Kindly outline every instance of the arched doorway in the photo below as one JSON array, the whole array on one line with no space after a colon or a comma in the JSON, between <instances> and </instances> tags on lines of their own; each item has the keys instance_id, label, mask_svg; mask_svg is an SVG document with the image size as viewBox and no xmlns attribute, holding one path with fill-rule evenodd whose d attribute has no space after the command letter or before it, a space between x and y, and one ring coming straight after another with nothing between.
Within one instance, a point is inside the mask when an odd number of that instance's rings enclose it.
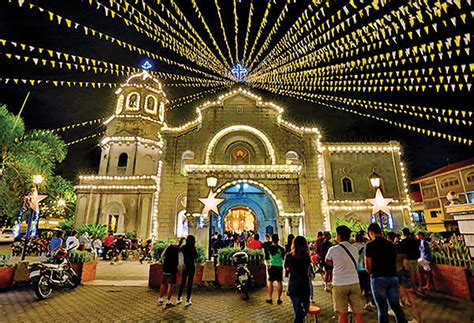
<instances>
[{"instance_id":1,"label":"arched doorway","mask_svg":"<svg viewBox=\"0 0 474 323\"><path fill-rule=\"evenodd\" d=\"M229 215L235 215L236 218L241 217L239 221L247 218L249 222L248 226L253 226L253 232L258 232L262 240L267 232L278 232L277 221L277 208L273 200L264 189L252 183L243 182L239 182L232 185L226 184L218 196L220 198L225 198L224 202L219 205L219 216L214 215L212 223L213 223L212 231L222 233L226 230L226 220Z\"/></svg>"},{"instance_id":2,"label":"arched doorway","mask_svg":"<svg viewBox=\"0 0 474 323\"><path fill-rule=\"evenodd\" d=\"M224 230L227 231L240 233L244 231L257 231L257 225L256 216L252 209L248 207L244 206L237 206L228 210L224 218Z\"/></svg>"}]
</instances>

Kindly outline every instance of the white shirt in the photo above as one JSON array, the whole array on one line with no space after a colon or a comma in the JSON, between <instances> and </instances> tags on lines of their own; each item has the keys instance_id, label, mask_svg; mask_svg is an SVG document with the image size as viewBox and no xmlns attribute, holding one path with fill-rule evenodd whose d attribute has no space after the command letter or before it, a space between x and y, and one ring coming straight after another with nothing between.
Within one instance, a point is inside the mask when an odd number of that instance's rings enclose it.
<instances>
[{"instance_id":1,"label":"white shirt","mask_svg":"<svg viewBox=\"0 0 474 323\"><path fill-rule=\"evenodd\" d=\"M325 259L331 260L333 263L333 285L337 286L354 284L358 284L359 282L358 274L355 266L349 255L347 253L339 244L330 248L329 249ZM352 255L357 263L359 258L358 249L349 243L345 241L341 242Z\"/></svg>"}]
</instances>

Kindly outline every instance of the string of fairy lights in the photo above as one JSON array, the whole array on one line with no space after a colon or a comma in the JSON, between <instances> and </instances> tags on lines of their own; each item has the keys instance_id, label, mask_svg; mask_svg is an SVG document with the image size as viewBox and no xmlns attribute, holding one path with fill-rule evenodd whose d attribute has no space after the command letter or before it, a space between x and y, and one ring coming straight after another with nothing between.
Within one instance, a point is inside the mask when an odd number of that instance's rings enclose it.
<instances>
[{"instance_id":1,"label":"string of fairy lights","mask_svg":"<svg viewBox=\"0 0 474 323\"><path fill-rule=\"evenodd\" d=\"M471 94L474 71L471 50L471 29L474 13L471 0L436 1L416 0L403 2L350 0L346 1L245 0L213 1L191 0L187 6L171 0L101 0L71 1L70 6L78 5L115 27L106 29L92 19L85 20L58 9L59 1L43 2L32 0L8 0L4 6L48 21L53 28L63 29L66 34L77 34L92 42L108 47L130 57L126 63L84 49L69 52L3 35L0 39L0 61L56 73L42 77L36 75L0 75L0 85L9 86L102 89L108 90L120 87L123 79L144 69L169 88L194 88L195 92L171 100L168 109L179 108L229 88L235 84L313 103L315 109L321 107L348 113L356 117L367 118L422 135L467 145L474 141L465 135L467 128L473 126L473 113L468 106L459 106L459 100L453 100L453 106L431 106L420 98ZM53 130L58 133L103 123L103 117L63 126ZM97 133L72 141L69 145L98 137ZM147 65L130 64L146 57Z\"/></svg>"}]
</instances>

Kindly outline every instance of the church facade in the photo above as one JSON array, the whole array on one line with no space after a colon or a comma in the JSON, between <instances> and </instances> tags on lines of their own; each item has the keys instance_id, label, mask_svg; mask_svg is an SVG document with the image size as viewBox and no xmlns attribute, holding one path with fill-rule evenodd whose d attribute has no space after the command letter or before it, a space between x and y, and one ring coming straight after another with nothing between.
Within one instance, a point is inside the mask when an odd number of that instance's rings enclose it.
<instances>
[{"instance_id":1,"label":"church facade","mask_svg":"<svg viewBox=\"0 0 474 323\"><path fill-rule=\"evenodd\" d=\"M188 123L172 125L169 120L168 101L159 81L144 71L129 78L116 93L117 99L114 113L106 122L107 130L100 143L102 151L98 175L80 176L76 214L76 226L86 223L106 224L115 232L135 231L139 237L164 239L194 233L203 244L207 243L210 224L214 232L252 230L263 234L267 233L316 235L318 231L334 229L338 219L350 218L365 223L371 222L372 205L365 201L376 194L370 183L370 176L375 172L380 176L383 195L394 200L389 205L395 226L410 225L411 218L400 145L396 142L372 143L327 143L317 128L301 127L285 119L284 109L240 87L226 92L196 108L194 117ZM218 179L212 189L223 202L218 205L219 214L213 214L211 222L207 213L203 214L203 205L199 199L209 195L209 178Z\"/></svg>"}]
</instances>

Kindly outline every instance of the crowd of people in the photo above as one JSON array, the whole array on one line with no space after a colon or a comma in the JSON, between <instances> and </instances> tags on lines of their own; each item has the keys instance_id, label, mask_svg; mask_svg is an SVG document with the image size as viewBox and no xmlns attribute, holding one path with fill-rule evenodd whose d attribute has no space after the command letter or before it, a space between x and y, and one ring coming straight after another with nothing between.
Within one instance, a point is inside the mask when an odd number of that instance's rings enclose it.
<instances>
[{"instance_id":1,"label":"crowd of people","mask_svg":"<svg viewBox=\"0 0 474 323\"><path fill-rule=\"evenodd\" d=\"M406 228L399 234L392 232L385 235L378 224L371 224L367 231L353 232L346 226L336 227L336 244L332 240L331 232L319 232L316 240L308 241L302 236L289 235L284 246L279 245L279 238L277 234L267 235L263 244L258 233L249 232L238 235L228 234L216 234L211 238L215 255L220 248L228 247L262 249L267 267L268 287L268 297L265 303L272 304L275 284L277 288L277 305L282 304L283 284L284 277L289 277L287 292L293 305L295 322L302 322L313 299L314 292L312 281L318 272L322 278L324 291L332 293L334 311L338 313L338 322L348 322L349 312L354 316L356 322L363 322L363 310L377 310L379 322L388 322L389 314L395 316L398 322L407 322L402 306L414 307L413 294L431 289L431 271L430 264L432 260L431 247L422 231L415 235Z\"/></svg>"}]
</instances>

